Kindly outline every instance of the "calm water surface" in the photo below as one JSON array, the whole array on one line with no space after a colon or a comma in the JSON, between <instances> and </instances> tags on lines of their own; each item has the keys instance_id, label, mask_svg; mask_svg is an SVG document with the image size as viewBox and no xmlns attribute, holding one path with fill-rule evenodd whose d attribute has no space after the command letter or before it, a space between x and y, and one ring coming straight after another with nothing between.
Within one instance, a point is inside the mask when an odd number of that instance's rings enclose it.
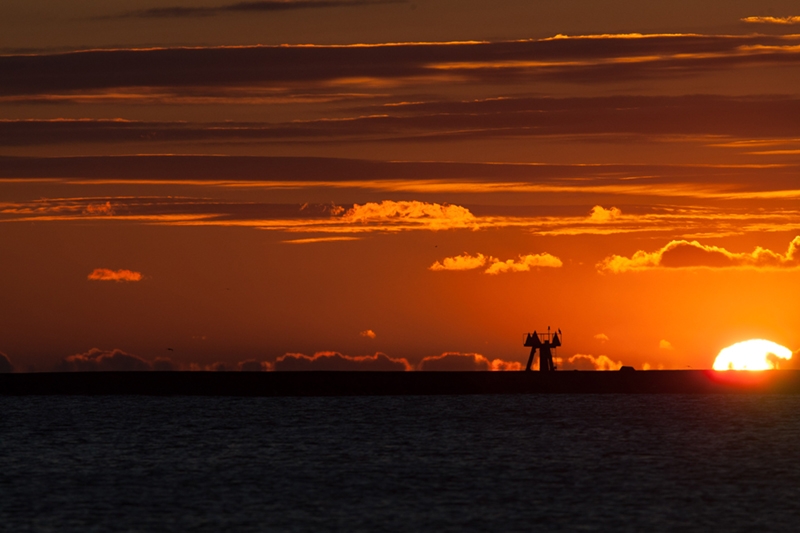
<instances>
[{"instance_id":1,"label":"calm water surface","mask_svg":"<svg viewBox=\"0 0 800 533\"><path fill-rule=\"evenodd\" d=\"M214 531L663 531L797 531L800 521L800 398L792 396L562 395L369 397L345 398L47 397L0 398L0 529L11 531Z\"/></svg>"}]
</instances>

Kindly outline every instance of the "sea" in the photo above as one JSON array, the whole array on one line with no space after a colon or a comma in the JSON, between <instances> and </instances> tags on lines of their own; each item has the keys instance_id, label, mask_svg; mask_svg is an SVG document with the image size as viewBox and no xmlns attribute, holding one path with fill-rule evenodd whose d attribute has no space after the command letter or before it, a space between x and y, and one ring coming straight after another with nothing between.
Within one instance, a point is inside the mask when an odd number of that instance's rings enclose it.
<instances>
[{"instance_id":1,"label":"sea","mask_svg":"<svg viewBox=\"0 0 800 533\"><path fill-rule=\"evenodd\" d=\"M12 532L275 532L668 531L797 531L800 526L800 395L518 395L235 398L231 397L60 396L0 397L0 530Z\"/></svg>"}]
</instances>

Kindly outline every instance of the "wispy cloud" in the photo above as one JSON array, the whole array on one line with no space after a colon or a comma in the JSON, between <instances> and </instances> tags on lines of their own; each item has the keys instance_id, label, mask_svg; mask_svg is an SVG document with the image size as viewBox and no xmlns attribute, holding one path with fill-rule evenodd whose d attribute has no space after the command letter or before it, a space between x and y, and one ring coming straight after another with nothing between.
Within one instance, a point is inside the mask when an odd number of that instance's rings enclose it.
<instances>
[{"instance_id":1,"label":"wispy cloud","mask_svg":"<svg viewBox=\"0 0 800 533\"><path fill-rule=\"evenodd\" d=\"M367 330L362 331L358 334L362 337L373 339L377 336L375 332L371 329L367 329Z\"/></svg>"},{"instance_id":2,"label":"wispy cloud","mask_svg":"<svg viewBox=\"0 0 800 533\"><path fill-rule=\"evenodd\" d=\"M406 0L264 0L256 1L240 2L208 7L174 6L152 8L124 13L115 18L170 18L203 17L235 13L251 14L313 9L366 6L395 3L402 3Z\"/></svg>"},{"instance_id":3,"label":"wispy cloud","mask_svg":"<svg viewBox=\"0 0 800 533\"><path fill-rule=\"evenodd\" d=\"M666 205L633 208L598 222L587 209L579 206L556 206L547 210L498 205L472 207L417 201L389 201L354 205L348 208L332 204L276 204L174 195L164 196L121 196L50 198L19 202L0 202L0 223L92 221L115 224L132 223L142 224L247 227L287 234L281 242L292 244L334 243L361 240L361 234L414 231L475 230L514 228L541 235L602 235L631 233L665 235L673 239L692 239L755 232L800 230L800 209L777 205L773 209L756 211L729 206ZM147 180L70 180L65 183L88 187L113 184L144 184L150 187L160 184L166 187L178 185L197 192L197 187L253 187L279 190L288 186L290 182L235 182L206 180L167 182ZM435 261L430 270L467 270L506 261L484 254L465 254ZM653 187L627 189L623 184L619 189L586 185L564 190L547 185L549 192L569 192L573 195L582 194L590 203L595 195L620 194L634 196L638 193L653 196ZM475 187L474 193L485 197L490 192L536 192L537 184L510 184L505 188L487 180L485 191L477 180L459 189L460 182L450 183L451 189L465 195L467 187ZM796 166L758 169L763 179L742 186L783 187L784 177L798 171ZM724 191L739 186L737 173L752 175L752 168L719 168L720 178L713 186L718 188L718 197L729 197ZM781 199L800 198L800 192L779 191L743 191L733 195L745 198ZM347 182L351 188L369 190L373 193L396 192L394 182ZM338 187L342 182L334 181L320 183L294 182L292 187ZM423 177L418 183L407 183L408 190L424 192L429 182ZM676 194L694 174L672 178ZM599 181L607 183L606 167L595 168ZM558 177L542 176L542 181L552 183L559 181ZM715 198L708 190L695 198ZM317 234L306 237L288 238L296 233ZM683 196L691 198L696 191L684 189ZM511 271L514 267L493 266L495 270ZM714 176L714 168L706 168L706 176ZM620 177L619 183L636 182ZM590 175L581 181L591 182ZM511 259L516 265L522 259Z\"/></svg>"},{"instance_id":4,"label":"wispy cloud","mask_svg":"<svg viewBox=\"0 0 800 533\"><path fill-rule=\"evenodd\" d=\"M648 96L621 95L604 97L563 98L531 97L474 100L459 102L433 100L429 102L399 106L371 106L350 111L352 116L276 122L237 121L230 122L108 120L86 119L0 119L0 143L7 146L53 145L69 143L100 143L104 144L145 143L163 146L171 143L202 142L265 144L329 143L339 141L366 143L416 139L456 140L525 137L562 139L566 136L615 142L628 142L634 135L640 140L683 141L711 145L727 144L740 150L751 148L730 143L763 139L797 139L797 130L791 117L800 112L800 99L789 95L751 96L698 95L680 96ZM395 173L402 167L396 164Z\"/></svg>"},{"instance_id":5,"label":"wispy cloud","mask_svg":"<svg viewBox=\"0 0 800 533\"><path fill-rule=\"evenodd\" d=\"M663 268L761 268L772 269L800 267L800 236L793 238L785 254L758 247L752 253L740 252L732 252L720 247L702 244L697 241L672 241L654 252L638 251L630 257L614 255L606 258L596 265L600 272L618 273Z\"/></svg>"},{"instance_id":6,"label":"wispy cloud","mask_svg":"<svg viewBox=\"0 0 800 533\"><path fill-rule=\"evenodd\" d=\"M317 237L313 238L291 239L286 240L282 241L283 243L294 244L307 244L329 242L333 242L352 241L361 240L361 237L341 236L334 236L332 237Z\"/></svg>"},{"instance_id":7,"label":"wispy cloud","mask_svg":"<svg viewBox=\"0 0 800 533\"><path fill-rule=\"evenodd\" d=\"M795 64L800 53L800 36L675 34L671 35L622 35L561 37L553 39L483 42L401 43L326 45L244 46L94 50L56 54L0 57L1 95L57 94L139 87L166 88L284 86L300 82L304 87L345 86L369 90L389 84L406 83L428 86L438 83L486 83L497 85L533 79L578 83L604 84L634 79L662 79L668 76L693 75L710 70L733 69L755 65ZM172 11L173 16L190 15L190 11Z\"/></svg>"},{"instance_id":8,"label":"wispy cloud","mask_svg":"<svg viewBox=\"0 0 800 533\"><path fill-rule=\"evenodd\" d=\"M800 16L786 16L782 17L766 16L751 16L740 19L742 22L758 24L768 24L789 25L800 24Z\"/></svg>"},{"instance_id":9,"label":"wispy cloud","mask_svg":"<svg viewBox=\"0 0 800 533\"><path fill-rule=\"evenodd\" d=\"M87 280L96 281L135 282L141 281L143 278L142 273L125 269L114 270L103 268L96 268L87 276Z\"/></svg>"}]
</instances>

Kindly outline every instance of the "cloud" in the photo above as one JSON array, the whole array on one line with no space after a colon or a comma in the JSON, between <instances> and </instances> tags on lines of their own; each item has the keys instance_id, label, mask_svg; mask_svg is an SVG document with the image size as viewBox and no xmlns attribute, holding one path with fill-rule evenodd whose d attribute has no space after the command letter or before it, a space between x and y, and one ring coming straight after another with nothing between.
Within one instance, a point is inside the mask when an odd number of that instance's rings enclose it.
<instances>
[{"instance_id":1,"label":"cloud","mask_svg":"<svg viewBox=\"0 0 800 533\"><path fill-rule=\"evenodd\" d=\"M133 282L137 282L142 280L142 273L125 269L113 270L102 268L96 268L87 277L88 280L99 281Z\"/></svg>"},{"instance_id":2,"label":"cloud","mask_svg":"<svg viewBox=\"0 0 800 533\"><path fill-rule=\"evenodd\" d=\"M536 254L520 255L518 260L511 259L504 261L493 259L494 262L485 270L485 273L493 275L501 273L512 272L526 272L535 267L548 267L557 268L563 265L560 259L547 253Z\"/></svg>"},{"instance_id":3,"label":"cloud","mask_svg":"<svg viewBox=\"0 0 800 533\"><path fill-rule=\"evenodd\" d=\"M236 369L236 367L230 364L225 362L215 362L205 366L202 370L213 372L227 372L232 371Z\"/></svg>"},{"instance_id":4,"label":"cloud","mask_svg":"<svg viewBox=\"0 0 800 533\"><path fill-rule=\"evenodd\" d=\"M134 90L191 93L204 89L281 88L296 84L308 91L333 85L356 87L366 91L391 84L414 83L425 86L426 93L432 84L477 82L506 87L513 81L552 81L593 84L616 83L623 80L660 79L752 65L783 65L796 61L797 36L675 34L671 35L647 35L561 36L551 39L482 42L392 43L337 45L273 45L92 50L49 54L10 55L0 57L0 95L15 96L109 93ZM200 13L169 8L163 15L184 16ZM447 123L449 117L441 116L440 121ZM269 68L252 68L262 64Z\"/></svg>"},{"instance_id":5,"label":"cloud","mask_svg":"<svg viewBox=\"0 0 800 533\"><path fill-rule=\"evenodd\" d=\"M443 230L459 228L478 229L477 219L468 209L457 205L432 203L416 201L393 201L387 200L379 203L369 202L362 205L356 204L341 216L342 221L349 224L358 224L367 226L378 225L385 229L414 229Z\"/></svg>"},{"instance_id":6,"label":"cloud","mask_svg":"<svg viewBox=\"0 0 800 533\"><path fill-rule=\"evenodd\" d=\"M95 204L91 203L87 204L84 210L85 214L93 216L101 215L108 216L114 216L114 209L110 201L106 201L105 203Z\"/></svg>"},{"instance_id":7,"label":"cloud","mask_svg":"<svg viewBox=\"0 0 800 533\"><path fill-rule=\"evenodd\" d=\"M593 338L602 342L606 342L609 341L609 337L605 334L603 333L599 333L595 335L594 336Z\"/></svg>"},{"instance_id":8,"label":"cloud","mask_svg":"<svg viewBox=\"0 0 800 533\"><path fill-rule=\"evenodd\" d=\"M637 251L630 258L614 255L606 258L597 265L598 271L616 273L662 268L766 268L771 269L800 267L800 236L796 236L791 242L785 255L758 246L752 253L740 253L732 252L720 247L702 244L697 241L672 241L660 249L654 252Z\"/></svg>"},{"instance_id":9,"label":"cloud","mask_svg":"<svg viewBox=\"0 0 800 533\"><path fill-rule=\"evenodd\" d=\"M655 364L651 364L647 362L644 362L642 366L643 371L644 370L661 370L665 369L665 365L662 363Z\"/></svg>"},{"instance_id":10,"label":"cloud","mask_svg":"<svg viewBox=\"0 0 800 533\"><path fill-rule=\"evenodd\" d=\"M788 25L800 24L800 16L787 16L783 17L761 16L751 16L740 19L741 21L747 23Z\"/></svg>"},{"instance_id":11,"label":"cloud","mask_svg":"<svg viewBox=\"0 0 800 533\"><path fill-rule=\"evenodd\" d=\"M660 349L669 350L674 350L673 345L668 341L663 339L659 341L659 347Z\"/></svg>"},{"instance_id":12,"label":"cloud","mask_svg":"<svg viewBox=\"0 0 800 533\"><path fill-rule=\"evenodd\" d=\"M713 166L701 164L697 165L461 163L452 162L374 161L341 158L193 155L30 157L0 155L0 178L19 179L77 179L82 183L101 182L157 182L239 188L249 186L265 188L295 186L365 187L374 190L396 191L505 192L578 192L582 190L599 193L720 198L751 197L757 192L773 193L797 189L796 178L800 165L788 163L757 166L750 164ZM85 214L89 205L110 203L116 215L124 215L148 205L142 200L163 201L167 198L109 198L51 199L23 204L33 213L38 205L66 210L77 215ZM281 214L307 217L336 215L331 205L318 204L299 211L300 205L248 204L258 216L277 217ZM183 197L171 199L170 213L183 204L210 214L213 206L225 207L225 203ZM800 113L800 100L789 102L780 100L770 104L768 123L773 124L773 115ZM644 102L627 102L623 99L603 105L646 107ZM577 210L575 219L586 225L590 220ZM580 115L582 107L593 107L591 101L577 106L574 111ZM796 135L796 125L791 123L791 134L787 122L787 134ZM720 109L720 116L729 116L733 111ZM663 102L663 106L680 106L679 102ZM8 131L9 141L19 132ZM648 177L646 184L638 183L643 175ZM759 180L751 179L757 169ZM0 119L0 132L5 124Z\"/></svg>"},{"instance_id":13,"label":"cloud","mask_svg":"<svg viewBox=\"0 0 800 533\"><path fill-rule=\"evenodd\" d=\"M161 357L157 357L151 362L152 370L157 371L177 371L182 369L182 365L180 365L173 361L169 358Z\"/></svg>"},{"instance_id":14,"label":"cloud","mask_svg":"<svg viewBox=\"0 0 800 533\"><path fill-rule=\"evenodd\" d=\"M417 366L417 369L421 371L492 371L521 370L521 364L517 362L510 362L499 359L490 360L478 353L446 352L440 355L424 357Z\"/></svg>"},{"instance_id":15,"label":"cloud","mask_svg":"<svg viewBox=\"0 0 800 533\"><path fill-rule=\"evenodd\" d=\"M491 362L491 371L517 371L522 370L523 367L521 362L506 361L499 359L493 359Z\"/></svg>"},{"instance_id":16,"label":"cloud","mask_svg":"<svg viewBox=\"0 0 800 533\"><path fill-rule=\"evenodd\" d=\"M429 270L437 271L450 270L460 271L465 270L470 270L482 267L486 263L487 257L479 253L475 256L472 256L465 251L462 255L444 258L441 262L437 261L429 267Z\"/></svg>"},{"instance_id":17,"label":"cloud","mask_svg":"<svg viewBox=\"0 0 800 533\"><path fill-rule=\"evenodd\" d=\"M274 371L356 371L360 370L375 371L403 371L412 370L412 367L405 358L392 358L378 351L375 355L355 356L344 355L337 352L318 352L311 356L302 354L288 353L278 358L273 365Z\"/></svg>"},{"instance_id":18,"label":"cloud","mask_svg":"<svg viewBox=\"0 0 800 533\"><path fill-rule=\"evenodd\" d=\"M369 162L354 160L317 160L313 158L230 158L230 168L224 169L225 157L119 157L119 171L107 165L117 158L71 158L21 158L0 156L0 180L59 179L83 187L123 184L170 188L185 186L193 193L203 186L215 189L216 197L183 195L141 196L58 197L0 203L0 223L109 220L105 207L110 205L115 223L130 222L161 225L243 227L282 233L282 242L307 243L364 239L360 234L419 230L520 228L539 235L597 235L625 233L658 233L676 238L721 237L751 232L800 230L800 207L788 201L800 198L796 177L800 165L766 165L757 169L760 180L752 180L753 166L704 167L700 166L452 164ZM436 172L448 179L437 180L437 191L471 195L509 192L525 194L575 194L591 198L597 195L664 196L683 197L677 203L630 207L622 217L607 223L593 222L582 205L524 206L498 204L463 206L416 202L437 216L367 216L361 219L344 216L346 212L361 212L357 205L349 209L333 204L266 203L230 198L224 190L252 188L260 191L326 187L368 190L375 194L396 194L399 190L428 195ZM727 201L711 204L703 199L788 200L772 209L746 210ZM307 168L317 169L324 161L333 171L326 181L304 181ZM394 177L415 173L418 179L369 181L368 169ZM262 163L265 173L280 181L259 181L254 166ZM461 260L483 255L488 265L499 260L486 254L464 254ZM635 174L649 174L648 183L636 185ZM504 182L494 180L498 172L520 181ZM340 174L350 168L354 181L342 182ZM98 174L98 179L75 178L83 173ZM581 185L570 184L570 175L581 177ZM198 171L197 180L185 176L189 171ZM286 239L300 232L309 238ZM150 172L141 164L149 161L154 165ZM469 175L467 182L450 176ZM105 179L99 177L106 170L113 176ZM286 179L294 170L298 173L291 179ZM686 206L687 198L697 202Z\"/></svg>"},{"instance_id":19,"label":"cloud","mask_svg":"<svg viewBox=\"0 0 800 533\"><path fill-rule=\"evenodd\" d=\"M321 237L313 238L297 239L283 240L282 243L297 244L306 244L326 242L332 242L349 241L362 240L358 237L342 236L337 236L333 237Z\"/></svg>"},{"instance_id":20,"label":"cloud","mask_svg":"<svg viewBox=\"0 0 800 533\"><path fill-rule=\"evenodd\" d=\"M96 348L92 348L86 353L71 355L61 360L59 371L75 371L79 372L96 371L148 371L154 369L151 363L135 355L129 354L117 349L109 351L103 350Z\"/></svg>"},{"instance_id":21,"label":"cloud","mask_svg":"<svg viewBox=\"0 0 800 533\"><path fill-rule=\"evenodd\" d=\"M254 359L250 359L245 361L239 362L237 366L240 371L247 372L253 372L270 371L274 369L272 363L265 361L260 362Z\"/></svg>"},{"instance_id":22,"label":"cloud","mask_svg":"<svg viewBox=\"0 0 800 533\"><path fill-rule=\"evenodd\" d=\"M14 367L10 360L6 354L0 351L0 373L10 373L14 371Z\"/></svg>"},{"instance_id":23,"label":"cloud","mask_svg":"<svg viewBox=\"0 0 800 533\"><path fill-rule=\"evenodd\" d=\"M462 255L444 258L441 262L437 261L429 267L429 270L438 271L460 271L481 268L488 262L489 266L483 273L494 275L509 272L526 272L535 267L562 267L562 262L558 258L547 253L537 254L520 255L518 260L511 259L504 261L479 253L473 256L464 251Z\"/></svg>"},{"instance_id":24,"label":"cloud","mask_svg":"<svg viewBox=\"0 0 800 533\"><path fill-rule=\"evenodd\" d=\"M248 1L209 7L196 7L176 6L160 7L128 12L113 18L170 18L203 17L234 13L242 13L251 14L263 12L267 13L296 10L365 6L405 2L402 0L261 0L259 1Z\"/></svg>"},{"instance_id":25,"label":"cloud","mask_svg":"<svg viewBox=\"0 0 800 533\"><path fill-rule=\"evenodd\" d=\"M560 357L554 359L559 369L564 370L618 370L623 365L621 361L614 361L605 355L601 355L596 357L592 355L577 354L567 359L560 358Z\"/></svg>"},{"instance_id":26,"label":"cloud","mask_svg":"<svg viewBox=\"0 0 800 533\"><path fill-rule=\"evenodd\" d=\"M373 330L369 329L362 331L359 334L360 336L372 339L376 338L376 334Z\"/></svg>"},{"instance_id":27,"label":"cloud","mask_svg":"<svg viewBox=\"0 0 800 533\"><path fill-rule=\"evenodd\" d=\"M366 143L391 140L441 140L531 138L562 140L566 135L613 142L645 141L704 140L709 144L729 141L778 138L796 139L795 123L791 119L800 109L800 98L790 95L738 96L713 95L660 96L619 95L596 97L523 97L456 102L435 99L424 103L390 107L375 105L352 111L353 115L343 118L322 117L318 119L278 123L246 121L225 122L177 121L148 121L113 119L0 119L0 144L8 146L56 145L74 143L126 144L202 142L264 144L351 142ZM357 170L379 180L390 179L402 169L405 178L415 177L411 170L420 163L371 164L363 162ZM427 165L430 170L439 167L465 179L477 169L507 181L516 175L501 172L515 167L507 164L492 170L490 165L472 166L472 171L460 176L453 171L470 168L469 164L431 162ZM299 175L319 180L330 176L341 177L341 163L331 168L319 167L302 169ZM132 169L116 168L109 175L129 174ZM247 157L229 157L227 163L242 163ZM537 174L541 169L527 164L527 174ZM233 178L233 170L222 168L220 173ZM257 175L262 179L270 174L264 168ZM195 173L201 177L217 166ZM516 165L518 174L526 165ZM437 172L430 172L430 178L438 178ZM283 158L286 162L303 158ZM309 164L314 164L314 158L306 158Z\"/></svg>"},{"instance_id":28,"label":"cloud","mask_svg":"<svg viewBox=\"0 0 800 533\"><path fill-rule=\"evenodd\" d=\"M590 221L601 223L613 221L619 218L622 214L621 210L615 207L611 207L610 209L606 209L599 205L595 205L592 209L590 216Z\"/></svg>"}]
</instances>

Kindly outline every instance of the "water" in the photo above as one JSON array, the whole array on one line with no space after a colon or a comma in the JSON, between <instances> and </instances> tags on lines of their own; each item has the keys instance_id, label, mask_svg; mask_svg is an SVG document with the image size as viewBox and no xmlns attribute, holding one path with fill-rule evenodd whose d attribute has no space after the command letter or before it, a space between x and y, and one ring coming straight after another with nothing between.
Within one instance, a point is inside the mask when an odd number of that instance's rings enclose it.
<instances>
[{"instance_id":1,"label":"water","mask_svg":"<svg viewBox=\"0 0 800 533\"><path fill-rule=\"evenodd\" d=\"M800 398L793 396L641 395L524 395L502 396L300 398L0 397L0 528L9 531L181 531L577 531L714 531L794 530L800 515L800 416Z\"/></svg>"}]
</instances>

